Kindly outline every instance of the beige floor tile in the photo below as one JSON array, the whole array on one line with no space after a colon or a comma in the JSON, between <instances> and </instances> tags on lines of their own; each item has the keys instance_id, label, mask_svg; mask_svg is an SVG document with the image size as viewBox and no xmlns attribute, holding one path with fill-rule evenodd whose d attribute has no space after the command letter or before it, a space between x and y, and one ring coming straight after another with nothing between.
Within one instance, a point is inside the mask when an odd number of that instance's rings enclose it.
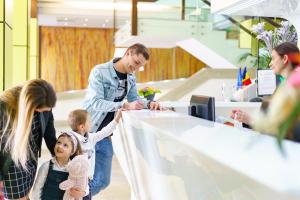
<instances>
[{"instance_id":1,"label":"beige floor tile","mask_svg":"<svg viewBox=\"0 0 300 200\"><path fill-rule=\"evenodd\" d=\"M93 196L93 200L130 200L130 188L128 183L124 175L116 158L115 156L113 159L112 168L112 172L111 183L108 187L108 188L103 191L98 195L94 197Z\"/></svg>"}]
</instances>

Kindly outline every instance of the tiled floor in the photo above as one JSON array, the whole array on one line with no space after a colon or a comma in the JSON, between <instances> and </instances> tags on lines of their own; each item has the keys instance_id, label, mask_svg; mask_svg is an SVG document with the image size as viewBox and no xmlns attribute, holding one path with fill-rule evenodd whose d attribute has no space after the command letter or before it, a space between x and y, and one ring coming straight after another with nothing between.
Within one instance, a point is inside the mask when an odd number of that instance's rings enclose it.
<instances>
[{"instance_id":1,"label":"tiled floor","mask_svg":"<svg viewBox=\"0 0 300 200\"><path fill-rule=\"evenodd\" d=\"M113 159L112 176L111 183L108 187L107 189L106 189L98 195L94 197L93 196L93 200L130 200L130 188L128 183L122 171L116 158L115 156Z\"/></svg>"}]
</instances>

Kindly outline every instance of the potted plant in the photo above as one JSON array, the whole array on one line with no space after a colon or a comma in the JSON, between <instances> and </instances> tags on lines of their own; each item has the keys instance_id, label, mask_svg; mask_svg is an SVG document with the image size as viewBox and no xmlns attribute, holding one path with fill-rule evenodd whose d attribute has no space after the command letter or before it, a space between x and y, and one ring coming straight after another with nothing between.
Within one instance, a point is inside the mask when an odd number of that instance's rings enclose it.
<instances>
[{"instance_id":1,"label":"potted plant","mask_svg":"<svg viewBox=\"0 0 300 200\"><path fill-rule=\"evenodd\" d=\"M139 95L140 96L141 96L147 99L148 100L149 100L153 101L156 93L160 93L162 92L158 89L156 89L152 87L146 86L146 87L139 89L138 93Z\"/></svg>"}]
</instances>

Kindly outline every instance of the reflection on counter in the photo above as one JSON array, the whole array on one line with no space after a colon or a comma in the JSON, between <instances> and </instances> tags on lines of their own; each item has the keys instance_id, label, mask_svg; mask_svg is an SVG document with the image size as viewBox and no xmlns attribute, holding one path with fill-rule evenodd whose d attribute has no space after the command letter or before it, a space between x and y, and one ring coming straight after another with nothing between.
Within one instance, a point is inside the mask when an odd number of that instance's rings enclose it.
<instances>
[{"instance_id":1,"label":"reflection on counter","mask_svg":"<svg viewBox=\"0 0 300 200\"><path fill-rule=\"evenodd\" d=\"M132 192L132 199L143 200L153 199L158 200L197 200L201 199L210 200L265 200L269 199L284 200L295 200L300 198L300 176L298 172L300 168L300 145L289 141L283 141L287 151L287 157L283 157L276 144L275 138L245 129L240 129L170 111L157 111L142 110L123 112L122 120L118 126L113 138L114 151L129 182Z\"/></svg>"}]
</instances>

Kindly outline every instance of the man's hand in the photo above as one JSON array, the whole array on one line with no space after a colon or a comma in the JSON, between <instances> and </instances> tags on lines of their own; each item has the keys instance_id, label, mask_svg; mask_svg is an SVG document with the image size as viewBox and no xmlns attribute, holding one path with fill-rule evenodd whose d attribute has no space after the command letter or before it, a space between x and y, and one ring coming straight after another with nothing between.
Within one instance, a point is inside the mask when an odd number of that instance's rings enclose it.
<instances>
[{"instance_id":1,"label":"man's hand","mask_svg":"<svg viewBox=\"0 0 300 200\"><path fill-rule=\"evenodd\" d=\"M152 101L151 103L150 101L149 109L152 110L163 110L161 106L158 102Z\"/></svg>"},{"instance_id":2,"label":"man's hand","mask_svg":"<svg viewBox=\"0 0 300 200\"><path fill-rule=\"evenodd\" d=\"M140 110L144 108L144 103L145 102L141 101L137 100L139 101L127 102L126 101L123 105L123 109L124 108L128 110Z\"/></svg>"},{"instance_id":3,"label":"man's hand","mask_svg":"<svg viewBox=\"0 0 300 200\"><path fill-rule=\"evenodd\" d=\"M70 191L70 195L75 198L78 199L84 197L86 195L85 192L77 188L71 188Z\"/></svg>"}]
</instances>

